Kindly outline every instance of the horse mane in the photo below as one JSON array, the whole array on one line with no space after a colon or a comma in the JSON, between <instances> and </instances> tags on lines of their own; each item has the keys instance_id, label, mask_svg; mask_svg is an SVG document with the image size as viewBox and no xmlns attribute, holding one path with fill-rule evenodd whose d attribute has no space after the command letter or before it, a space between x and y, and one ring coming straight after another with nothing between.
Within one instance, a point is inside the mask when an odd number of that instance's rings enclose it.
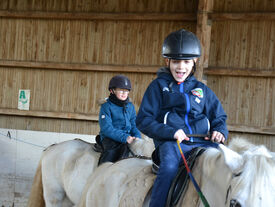
<instances>
[{"instance_id":1,"label":"horse mane","mask_svg":"<svg viewBox=\"0 0 275 207\"><path fill-rule=\"evenodd\" d=\"M259 196L257 192L263 192L262 197L265 191L270 191L268 190L274 191L275 187L274 173L275 169L275 161L271 158L261 153L267 150L264 146L259 146L256 150L254 147L253 151L248 153L244 156L245 160L245 164L241 172L240 176L232 181L232 186L235 187L231 190L233 195L235 190L235 192L239 192L239 189L245 189L249 190L248 196L248 200L251 204L255 205L257 202L260 203L262 199L267 199ZM250 206L252 205L247 205Z\"/></svg>"},{"instance_id":2,"label":"horse mane","mask_svg":"<svg viewBox=\"0 0 275 207\"><path fill-rule=\"evenodd\" d=\"M233 178L231 183L232 189L232 195L236 195L240 194L240 189L246 189L248 193L246 194L247 198L246 200L251 203L246 203L246 206L255 206L255 204L260 204L262 199L267 199L269 198L264 198L266 190L271 190L275 189L275 181L274 177L275 165L275 161L272 157L272 155L268 149L263 145L259 145L257 146L249 142L248 140L239 138L234 138L229 144L229 148L237 152L242 156L244 160L244 164L242 169L239 175ZM259 190L264 193L259 196Z\"/></svg>"},{"instance_id":3,"label":"horse mane","mask_svg":"<svg viewBox=\"0 0 275 207\"><path fill-rule=\"evenodd\" d=\"M240 154L240 155L244 155L245 160L247 169L255 167L255 165L257 169L258 167L269 169L269 168L274 169L274 160L272 159L272 155L264 145L259 145L257 146L253 144L246 139L245 139L238 137L234 138L229 142L228 147L232 150ZM221 158L222 154L218 149L212 148L208 148L203 155L204 159L203 160L204 169L208 171L207 174L211 174L215 170L215 166L217 162L217 160ZM257 170L256 172L260 173L258 169ZM267 165L270 167L265 167ZM244 171L246 170L245 168Z\"/></svg>"},{"instance_id":4,"label":"horse mane","mask_svg":"<svg viewBox=\"0 0 275 207\"><path fill-rule=\"evenodd\" d=\"M232 150L236 152L241 154L246 151L256 146L250 142L246 139L238 137L233 138L230 142L229 141L228 147Z\"/></svg>"}]
</instances>

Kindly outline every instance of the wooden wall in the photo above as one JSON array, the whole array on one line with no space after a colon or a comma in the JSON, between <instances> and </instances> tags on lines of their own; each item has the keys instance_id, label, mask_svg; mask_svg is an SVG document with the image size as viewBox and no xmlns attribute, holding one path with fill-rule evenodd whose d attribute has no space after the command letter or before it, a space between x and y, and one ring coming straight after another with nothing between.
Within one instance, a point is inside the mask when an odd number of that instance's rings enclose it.
<instances>
[{"instance_id":1,"label":"wooden wall","mask_svg":"<svg viewBox=\"0 0 275 207\"><path fill-rule=\"evenodd\" d=\"M2 0L0 4L0 81L2 86L0 90L0 128L7 128L63 132L96 134L99 130L97 120L99 109L97 100L108 96L107 86L111 76L122 73L130 77L134 90L129 94L138 110L144 91L155 76L158 67L164 64L161 54L161 45L166 35L173 31L183 28L196 33L201 40L204 49L197 74L198 79L203 78L212 89L216 92L228 114L228 125L232 135L247 137L258 144L260 139L275 151L275 94L274 90L275 64L275 2L268 0L194 0L190 1L174 0L121 0L115 1L89 0L34 0L30 1ZM17 110L18 89L31 89L30 111Z\"/></svg>"},{"instance_id":2,"label":"wooden wall","mask_svg":"<svg viewBox=\"0 0 275 207\"><path fill-rule=\"evenodd\" d=\"M166 0L143 1L137 0L105 1L71 0L65 1L53 0L19 1L5 0L0 2L0 40L1 44L0 57L0 81L2 86L0 90L0 127L9 128L61 132L97 134L99 129L97 121L99 109L98 100L108 96L108 84L111 77L120 73L127 75L132 80L133 90L130 95L137 109L141 101L144 92L150 81L155 77L155 73L159 66L163 64L160 51L163 39L172 31L183 28L196 32L196 1L187 1L183 3L179 0L167 2ZM26 111L17 110L18 94L18 89L30 89L31 93L30 110ZM181 13L171 13L177 11Z\"/></svg>"},{"instance_id":3,"label":"wooden wall","mask_svg":"<svg viewBox=\"0 0 275 207\"><path fill-rule=\"evenodd\" d=\"M207 80L208 86L212 88L221 100L224 107L228 114L228 122L231 137L236 136L246 137L256 143L263 143L275 152L275 89L275 5L275 1L270 1L266 0L262 1L257 0L231 1L224 0L220 1L215 0L213 8L213 13L209 15L212 21L210 50L208 66L204 71L207 76Z\"/></svg>"}]
</instances>

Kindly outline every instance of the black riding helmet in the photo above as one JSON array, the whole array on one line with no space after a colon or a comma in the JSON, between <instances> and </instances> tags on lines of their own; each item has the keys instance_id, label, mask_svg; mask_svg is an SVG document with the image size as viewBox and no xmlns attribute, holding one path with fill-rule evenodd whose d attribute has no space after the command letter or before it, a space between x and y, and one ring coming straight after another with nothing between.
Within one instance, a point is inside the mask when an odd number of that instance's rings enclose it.
<instances>
[{"instance_id":1,"label":"black riding helmet","mask_svg":"<svg viewBox=\"0 0 275 207\"><path fill-rule=\"evenodd\" d=\"M197 58L201 56L201 47L200 42L196 36L196 35L191 32L190 32L186 30L182 29L177 31L176 31L169 34L164 41L162 49L162 53L163 57L170 59L175 59L180 60Z\"/></svg>"},{"instance_id":2,"label":"black riding helmet","mask_svg":"<svg viewBox=\"0 0 275 207\"><path fill-rule=\"evenodd\" d=\"M196 36L196 35L189 31L182 29L177 31L176 31L169 34L164 41L162 49L162 54L164 58L180 60L184 60L197 58L201 56L201 47L200 42ZM189 76L191 76L195 73L196 69L196 64L194 61L194 66L192 71Z\"/></svg>"},{"instance_id":3,"label":"black riding helmet","mask_svg":"<svg viewBox=\"0 0 275 207\"><path fill-rule=\"evenodd\" d=\"M130 81L126 76L122 75L118 75L114 76L110 81L109 84L109 90L112 89L119 88L124 89L131 90L131 83Z\"/></svg>"}]
</instances>

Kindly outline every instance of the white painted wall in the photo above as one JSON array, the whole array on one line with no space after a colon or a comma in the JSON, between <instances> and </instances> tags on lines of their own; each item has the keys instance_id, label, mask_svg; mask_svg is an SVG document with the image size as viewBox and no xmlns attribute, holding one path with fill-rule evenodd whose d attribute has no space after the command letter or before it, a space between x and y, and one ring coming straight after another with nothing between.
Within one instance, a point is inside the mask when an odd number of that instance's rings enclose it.
<instances>
[{"instance_id":1,"label":"white painted wall","mask_svg":"<svg viewBox=\"0 0 275 207\"><path fill-rule=\"evenodd\" d=\"M62 133L31 131L24 130L2 129L0 127L0 207L26 207L34 175L43 149L53 144L72 139L79 138L89 142L94 142L95 138L95 135L85 135Z\"/></svg>"}]
</instances>

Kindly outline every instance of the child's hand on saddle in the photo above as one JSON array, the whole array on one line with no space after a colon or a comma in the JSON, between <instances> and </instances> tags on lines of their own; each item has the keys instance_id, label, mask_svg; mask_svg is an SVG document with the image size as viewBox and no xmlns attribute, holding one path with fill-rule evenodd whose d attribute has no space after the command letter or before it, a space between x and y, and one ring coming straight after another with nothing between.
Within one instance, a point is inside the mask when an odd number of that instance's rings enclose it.
<instances>
[{"instance_id":1,"label":"child's hand on saddle","mask_svg":"<svg viewBox=\"0 0 275 207\"><path fill-rule=\"evenodd\" d=\"M188 138L182 129L179 129L179 131L178 129L174 135L174 139L178 140L180 143L184 140L190 141L189 140L189 136Z\"/></svg>"},{"instance_id":2,"label":"child's hand on saddle","mask_svg":"<svg viewBox=\"0 0 275 207\"><path fill-rule=\"evenodd\" d=\"M211 138L207 137L204 138L207 140L211 140L213 142L224 143L225 142L225 138L223 134L217 131L213 131Z\"/></svg>"},{"instance_id":3,"label":"child's hand on saddle","mask_svg":"<svg viewBox=\"0 0 275 207\"><path fill-rule=\"evenodd\" d=\"M127 143L130 144L136 139L136 137L128 136L127 139Z\"/></svg>"}]
</instances>

